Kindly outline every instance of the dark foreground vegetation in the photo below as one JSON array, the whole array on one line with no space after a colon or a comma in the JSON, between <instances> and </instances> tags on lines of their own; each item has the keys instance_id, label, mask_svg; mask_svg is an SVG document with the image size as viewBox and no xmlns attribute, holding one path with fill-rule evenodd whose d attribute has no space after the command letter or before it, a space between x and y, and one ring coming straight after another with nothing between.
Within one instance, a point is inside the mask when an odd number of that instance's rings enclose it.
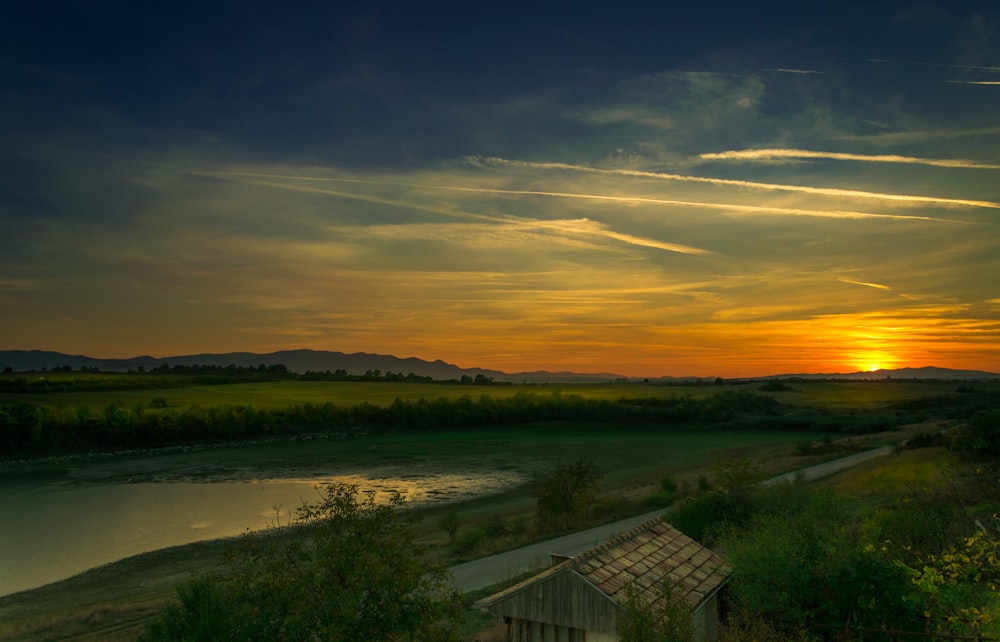
<instances>
[{"instance_id":1,"label":"dark foreground vegetation","mask_svg":"<svg viewBox=\"0 0 1000 642\"><path fill-rule=\"evenodd\" d=\"M947 438L951 467L947 480L933 488L911 488L900 495L861 500L802 483L757 485L751 467L731 466L717 477L718 486L673 507L664 517L680 530L723 552L735 571L727 592L730 609L724 640L849 640L884 641L930 639L1000 640L1000 411L983 412Z\"/></svg>"},{"instance_id":2,"label":"dark foreground vegetation","mask_svg":"<svg viewBox=\"0 0 1000 642\"><path fill-rule=\"evenodd\" d=\"M667 475L658 494L671 507L664 519L722 553L735 572L726 589L721 642L827 641L992 640L1000 631L1000 411L979 412L967 425L938 440L947 445L951 467L948 479L932 487L869 499L852 497L800 481L767 486L752 461L740 460L719 465L695 487L683 489ZM356 640L466 640L459 596L447 588L441 566L427 561L408 529L415 517L397 498L383 505L359 498L355 486L330 486L320 504L302 509L303 537L289 542L262 535L250 536L233 549L226 574L198 577L181 585L177 600L147 627L144 640ZM601 474L594 460L578 459L558 465L536 484L536 531L567 529L586 522L598 500ZM672 598L669 585L654 604L634 593L619 605L621 642L687 642L693 640L685 605ZM459 515L445 514L439 522L453 544L461 539L462 520Z\"/></svg>"},{"instance_id":3,"label":"dark foreground vegetation","mask_svg":"<svg viewBox=\"0 0 1000 642\"><path fill-rule=\"evenodd\" d=\"M404 510L398 494L386 503L375 503L373 496L362 497L354 485L327 486L319 503L299 509L300 537L293 540L251 535L231 552L228 573L215 576L200 576L179 586L179 600L148 626L143 641L203 640L216 642L258 640L322 640L332 642L366 640L422 642L457 641L462 614L460 595L449 584L445 567L428 562L416 545L411 525L417 514Z\"/></svg>"}]
</instances>

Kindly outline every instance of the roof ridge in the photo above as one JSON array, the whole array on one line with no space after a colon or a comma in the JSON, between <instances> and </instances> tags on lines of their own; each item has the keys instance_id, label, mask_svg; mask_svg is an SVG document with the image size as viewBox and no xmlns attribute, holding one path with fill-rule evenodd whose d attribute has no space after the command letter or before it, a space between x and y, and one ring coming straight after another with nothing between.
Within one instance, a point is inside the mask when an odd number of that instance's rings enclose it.
<instances>
[{"instance_id":1,"label":"roof ridge","mask_svg":"<svg viewBox=\"0 0 1000 642\"><path fill-rule=\"evenodd\" d=\"M666 523L662 515L653 518L627 531L621 533L615 537L610 539L598 546L590 549L572 558L568 561L575 570L577 564L588 560L609 549L619 545L625 541L630 539L640 532L648 529L657 522L664 524L667 528L675 530L672 526Z\"/></svg>"}]
</instances>

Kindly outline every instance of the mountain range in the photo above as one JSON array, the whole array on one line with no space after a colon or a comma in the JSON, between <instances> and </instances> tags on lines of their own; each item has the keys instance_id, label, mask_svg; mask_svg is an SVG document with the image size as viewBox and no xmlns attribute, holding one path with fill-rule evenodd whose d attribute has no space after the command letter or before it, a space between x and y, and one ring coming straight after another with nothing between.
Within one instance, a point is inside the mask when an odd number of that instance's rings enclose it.
<instances>
[{"instance_id":1,"label":"mountain range","mask_svg":"<svg viewBox=\"0 0 1000 642\"><path fill-rule=\"evenodd\" d=\"M480 374L498 381L557 382L594 382L633 378L613 373L586 373L538 371L513 373L481 368L463 368L441 360L429 361L414 357L404 358L389 355L297 349L268 353L236 352L217 354L199 354L164 357L141 356L124 359L105 359L40 350L0 350L0 371L38 371L68 366L76 371L83 367L112 372L124 372L141 368L149 370L165 364L185 366L204 365L252 367L282 364L292 372L345 370L351 374L362 374L370 370L427 376L437 380L459 379L463 375L474 377ZM796 378L867 379L930 379L965 380L998 379L1000 374L975 370L958 370L928 366L919 368L906 368L868 372L821 374L784 374L750 379ZM716 377L679 377L665 376L649 380L657 383L711 381Z\"/></svg>"},{"instance_id":2,"label":"mountain range","mask_svg":"<svg viewBox=\"0 0 1000 642\"><path fill-rule=\"evenodd\" d=\"M478 368L463 368L441 360L429 361L414 357L404 358L389 355L297 349L267 353L237 352L218 354L199 354L164 357L141 356L124 359L104 359L39 350L16 350L0 351L0 373L8 368L16 372L58 368L68 366L74 370L86 367L111 372L124 372L141 368L149 370L165 364L172 366L208 365L250 367L284 364L292 372L345 370L351 374L362 374L370 370L427 376L437 380L459 379L463 375L474 377L481 374L499 381L560 382L578 382L605 381L623 377L613 373L583 373L542 371L514 373Z\"/></svg>"}]
</instances>

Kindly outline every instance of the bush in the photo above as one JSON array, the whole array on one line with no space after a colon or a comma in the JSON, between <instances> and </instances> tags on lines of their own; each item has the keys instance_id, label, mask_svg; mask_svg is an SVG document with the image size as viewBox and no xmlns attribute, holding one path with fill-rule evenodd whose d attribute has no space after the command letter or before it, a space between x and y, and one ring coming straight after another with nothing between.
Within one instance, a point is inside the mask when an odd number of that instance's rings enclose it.
<instances>
[{"instance_id":1,"label":"bush","mask_svg":"<svg viewBox=\"0 0 1000 642\"><path fill-rule=\"evenodd\" d=\"M995 459L1000 457L1000 410L979 411L959 433L958 444L961 451L971 457L985 459Z\"/></svg>"},{"instance_id":2,"label":"bush","mask_svg":"<svg viewBox=\"0 0 1000 642\"><path fill-rule=\"evenodd\" d=\"M446 568L426 562L415 542L411 523L418 517L413 511L402 511L403 500L397 495L387 504L376 504L372 496L359 500L356 485L328 485L319 504L301 507L297 518L305 536L287 540L251 534L230 555L230 573L222 577L201 577L180 586L179 601L148 626L143 640L303 640L320 639L332 642L362 640L454 640L461 615L459 595L450 585Z\"/></svg>"},{"instance_id":3,"label":"bush","mask_svg":"<svg viewBox=\"0 0 1000 642\"><path fill-rule=\"evenodd\" d=\"M584 457L580 457L572 461L561 463L539 481L536 491L538 517L541 525L556 530L565 529L588 515L597 496L598 489L603 476L597 469L594 460Z\"/></svg>"},{"instance_id":4,"label":"bush","mask_svg":"<svg viewBox=\"0 0 1000 642\"><path fill-rule=\"evenodd\" d=\"M476 551L488 537L483 529L468 529L460 534L457 538L454 544L450 546L450 550L453 554L460 555L467 555Z\"/></svg>"}]
</instances>

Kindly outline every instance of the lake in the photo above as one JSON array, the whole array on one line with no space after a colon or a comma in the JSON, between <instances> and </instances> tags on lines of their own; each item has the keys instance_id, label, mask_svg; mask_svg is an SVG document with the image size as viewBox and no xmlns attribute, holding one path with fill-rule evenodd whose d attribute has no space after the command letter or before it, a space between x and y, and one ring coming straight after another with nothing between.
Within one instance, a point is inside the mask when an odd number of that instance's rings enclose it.
<instances>
[{"instance_id":1,"label":"lake","mask_svg":"<svg viewBox=\"0 0 1000 642\"><path fill-rule=\"evenodd\" d=\"M85 570L137 554L198 541L240 535L248 530L288 524L303 501L314 502L319 498L315 485L321 482L357 483L362 490L399 491L413 504L459 501L506 490L527 481L523 472L472 469L453 471L427 470L411 466L387 466L307 477L197 481L183 480L155 481L93 481L85 467L75 475L24 477L0 487L0 596L68 578Z\"/></svg>"}]
</instances>

